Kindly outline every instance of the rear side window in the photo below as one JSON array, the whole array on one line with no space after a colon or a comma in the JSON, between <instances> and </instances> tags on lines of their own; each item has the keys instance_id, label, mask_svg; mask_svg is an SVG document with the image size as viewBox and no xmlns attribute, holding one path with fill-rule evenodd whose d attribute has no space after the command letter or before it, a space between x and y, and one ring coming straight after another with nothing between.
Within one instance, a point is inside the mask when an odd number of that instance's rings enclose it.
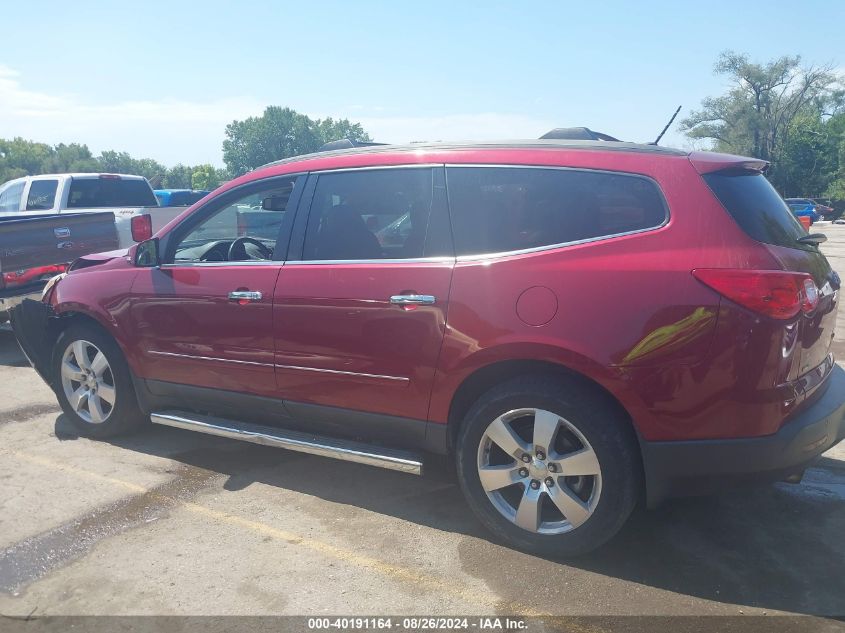
<instances>
[{"instance_id":1,"label":"rear side window","mask_svg":"<svg viewBox=\"0 0 845 633\"><path fill-rule=\"evenodd\" d=\"M454 238L457 255L473 255L521 250L600 238L658 227L666 222L668 215L662 195L654 181L640 176L582 170L502 167L449 167L447 177Z\"/></svg>"},{"instance_id":2,"label":"rear side window","mask_svg":"<svg viewBox=\"0 0 845 633\"><path fill-rule=\"evenodd\" d=\"M27 199L26 210L49 210L53 208L58 184L58 180L36 180L32 181Z\"/></svg>"},{"instance_id":3,"label":"rear side window","mask_svg":"<svg viewBox=\"0 0 845 633\"><path fill-rule=\"evenodd\" d=\"M136 207L158 206L158 202L146 180L115 178L90 178L78 179L74 178L71 182L67 208Z\"/></svg>"},{"instance_id":4,"label":"rear side window","mask_svg":"<svg viewBox=\"0 0 845 633\"><path fill-rule=\"evenodd\" d=\"M795 240L807 234L787 205L765 177L759 173L747 173L716 172L703 175L704 180L725 208L737 222L744 232L757 241L775 245L796 248L802 247Z\"/></svg>"},{"instance_id":5,"label":"rear side window","mask_svg":"<svg viewBox=\"0 0 845 633\"><path fill-rule=\"evenodd\" d=\"M21 181L0 187L0 211L13 212L19 211L22 194L25 185L25 181Z\"/></svg>"},{"instance_id":6,"label":"rear side window","mask_svg":"<svg viewBox=\"0 0 845 633\"><path fill-rule=\"evenodd\" d=\"M412 259L430 255L427 243L430 217L435 200L434 191L434 175L431 168L392 169L355 171L321 174L317 182L310 211L302 260L334 260Z\"/></svg>"}]
</instances>

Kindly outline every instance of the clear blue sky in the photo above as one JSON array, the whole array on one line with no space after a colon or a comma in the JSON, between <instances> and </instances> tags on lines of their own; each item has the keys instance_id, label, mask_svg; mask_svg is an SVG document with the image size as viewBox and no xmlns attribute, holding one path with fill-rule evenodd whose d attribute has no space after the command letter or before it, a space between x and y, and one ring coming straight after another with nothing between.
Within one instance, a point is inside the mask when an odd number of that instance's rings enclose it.
<instances>
[{"instance_id":1,"label":"clear blue sky","mask_svg":"<svg viewBox=\"0 0 845 633\"><path fill-rule=\"evenodd\" d=\"M86 142L92 150L115 149L172 163L222 162L221 148L226 122L261 112L266 104L289 106L313 116L347 117L362 122L375 139L392 142L477 138L535 137L556 126L586 125L627 140L651 141L679 103L689 113L705 96L721 93L725 82L711 73L718 52L730 48L764 61L783 54L801 54L808 63L832 63L845 70L845 3L839 0L791 2L509 2L380 2L358 1L262 2L257 0L186 2L43 2L31 0L5 3L0 64L0 137L22 136L47 142ZM667 144L684 145L687 141L673 128Z\"/></svg>"}]
</instances>

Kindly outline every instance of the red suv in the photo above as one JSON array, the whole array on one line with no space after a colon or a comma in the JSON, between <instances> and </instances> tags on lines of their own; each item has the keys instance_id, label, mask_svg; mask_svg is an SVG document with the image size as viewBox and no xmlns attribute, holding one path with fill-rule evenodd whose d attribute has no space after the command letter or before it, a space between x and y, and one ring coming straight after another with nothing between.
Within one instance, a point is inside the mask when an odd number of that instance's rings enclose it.
<instances>
[{"instance_id":1,"label":"red suv","mask_svg":"<svg viewBox=\"0 0 845 633\"><path fill-rule=\"evenodd\" d=\"M232 181L130 251L82 257L45 291L43 302L25 302L13 314L15 332L32 363L55 391L66 415L82 432L97 438L127 431L146 421L420 474L425 453L453 454L467 503L498 537L528 551L573 555L595 548L619 530L641 496L653 505L668 496L701 492L749 479L799 479L806 465L845 435L845 382L830 353L840 282L817 247L824 236L807 234L764 177L764 161L617 142L551 140L488 144L358 148L282 160Z\"/></svg>"}]
</instances>

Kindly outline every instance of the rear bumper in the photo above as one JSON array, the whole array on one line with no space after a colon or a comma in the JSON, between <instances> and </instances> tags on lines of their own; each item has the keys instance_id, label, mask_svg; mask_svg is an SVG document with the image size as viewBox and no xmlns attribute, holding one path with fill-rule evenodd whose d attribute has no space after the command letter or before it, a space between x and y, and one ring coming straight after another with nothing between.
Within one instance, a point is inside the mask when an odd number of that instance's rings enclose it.
<instances>
[{"instance_id":1,"label":"rear bumper","mask_svg":"<svg viewBox=\"0 0 845 633\"><path fill-rule=\"evenodd\" d=\"M753 438L659 442L641 442L649 506L654 506L669 497L711 493L743 482L776 481L801 472L821 454L845 438L845 370L836 365L831 372L824 393L810 406L785 423L777 433L768 436Z\"/></svg>"}]
</instances>

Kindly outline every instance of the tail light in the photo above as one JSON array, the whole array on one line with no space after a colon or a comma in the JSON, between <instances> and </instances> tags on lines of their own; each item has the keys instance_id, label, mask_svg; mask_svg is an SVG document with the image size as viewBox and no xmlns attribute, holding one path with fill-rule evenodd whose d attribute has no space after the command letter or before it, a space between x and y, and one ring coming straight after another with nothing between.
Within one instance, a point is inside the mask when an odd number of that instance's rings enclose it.
<instances>
[{"instance_id":1,"label":"tail light","mask_svg":"<svg viewBox=\"0 0 845 633\"><path fill-rule=\"evenodd\" d=\"M812 277L807 273L761 270L724 269L696 269L691 272L697 279L728 299L748 309L772 318L785 320L790 319L800 312L807 313L815 309L819 300L818 290Z\"/></svg>"},{"instance_id":2,"label":"tail light","mask_svg":"<svg viewBox=\"0 0 845 633\"><path fill-rule=\"evenodd\" d=\"M130 228L132 239L136 242L142 242L151 238L153 233L152 228L151 214L143 214L132 216L130 220Z\"/></svg>"}]
</instances>

